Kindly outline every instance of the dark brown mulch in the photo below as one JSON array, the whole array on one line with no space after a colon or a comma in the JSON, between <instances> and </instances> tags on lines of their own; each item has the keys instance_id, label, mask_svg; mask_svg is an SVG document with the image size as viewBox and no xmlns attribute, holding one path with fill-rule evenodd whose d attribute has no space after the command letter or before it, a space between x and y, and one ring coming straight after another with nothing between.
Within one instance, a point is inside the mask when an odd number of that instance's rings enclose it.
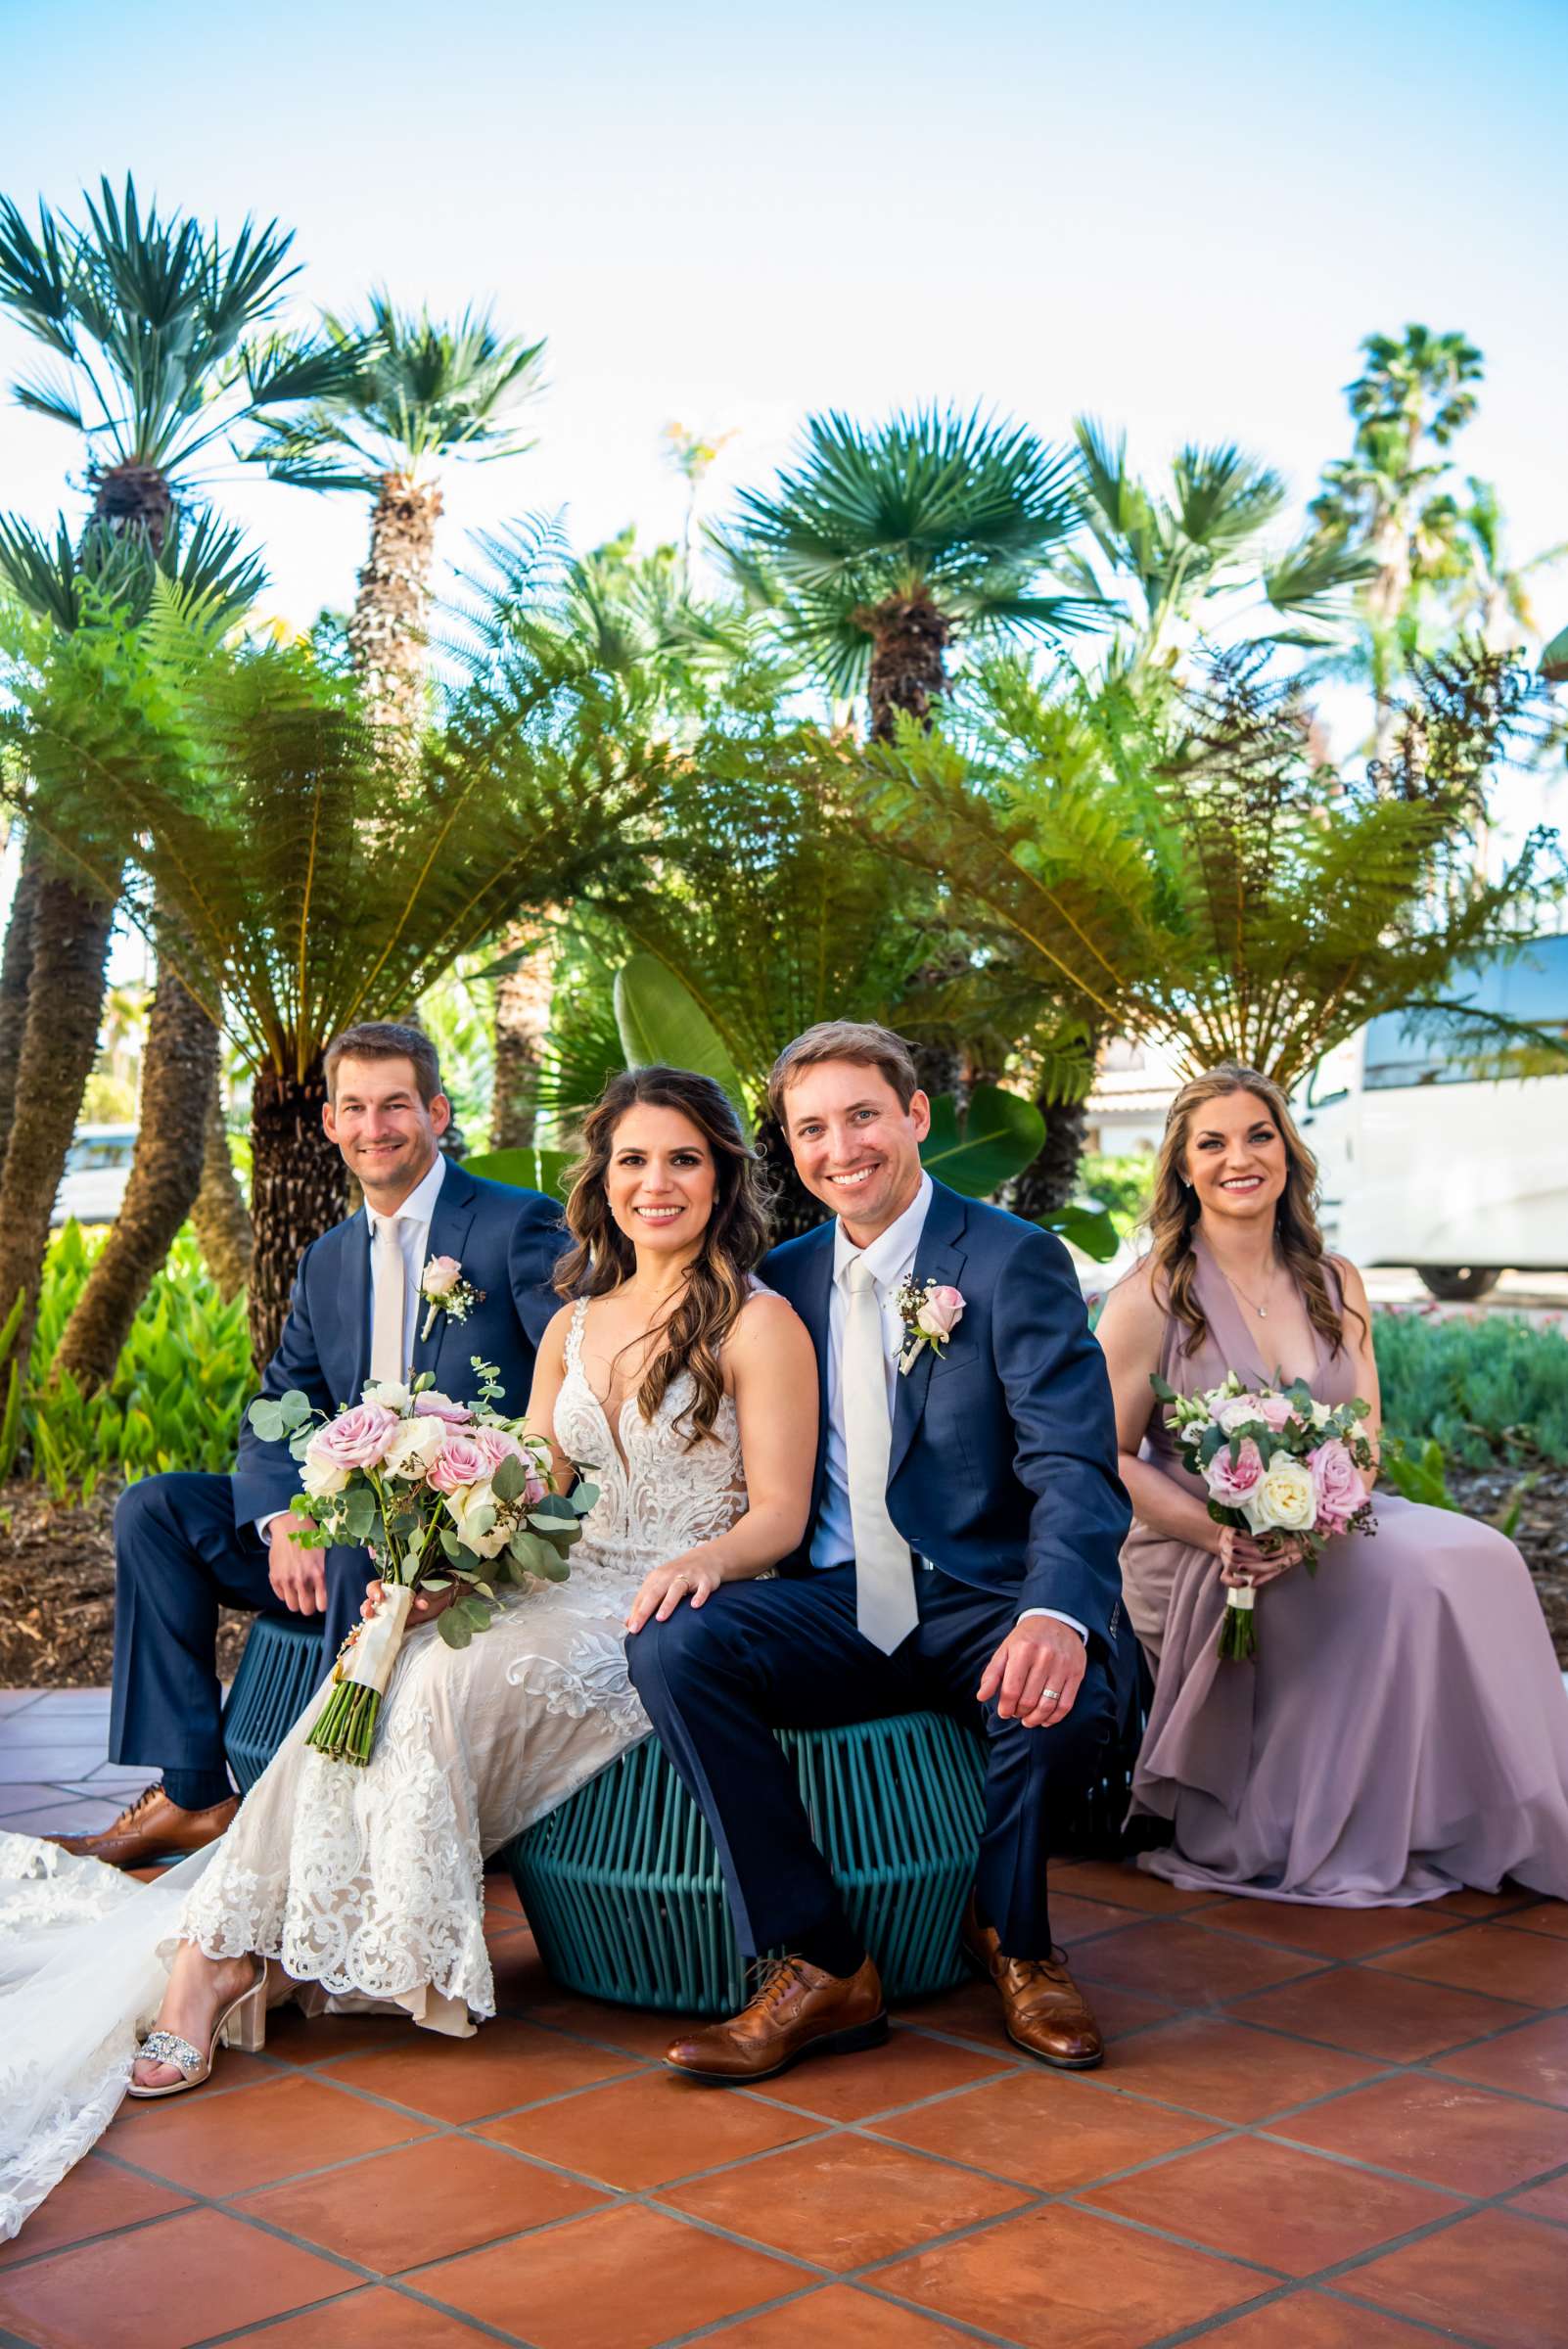
<instances>
[{"instance_id":1,"label":"dark brown mulch","mask_svg":"<svg viewBox=\"0 0 1568 2349\"><path fill-rule=\"evenodd\" d=\"M87 1504L56 1503L40 1486L15 1478L0 1489L0 1686L61 1687L108 1685L112 1667L115 1577L112 1521L115 1492L101 1489ZM231 1679L253 1618L225 1609L220 1614L217 1662L221 1679Z\"/></svg>"},{"instance_id":2,"label":"dark brown mulch","mask_svg":"<svg viewBox=\"0 0 1568 2349\"><path fill-rule=\"evenodd\" d=\"M16 1478L0 1490L0 1686L47 1687L108 1684L113 1649L114 1566L112 1529L113 1494L103 1490L86 1505L57 1504L32 1484ZM1519 1501L1519 1518L1512 1532L1531 1568L1560 1663L1568 1670L1568 1467L1543 1468ZM1519 1468L1496 1467L1476 1472L1451 1462L1448 1487L1460 1507L1474 1515L1500 1523L1522 1479ZM220 1678L232 1679L252 1617L223 1609L220 1619L217 1660Z\"/></svg>"}]
</instances>

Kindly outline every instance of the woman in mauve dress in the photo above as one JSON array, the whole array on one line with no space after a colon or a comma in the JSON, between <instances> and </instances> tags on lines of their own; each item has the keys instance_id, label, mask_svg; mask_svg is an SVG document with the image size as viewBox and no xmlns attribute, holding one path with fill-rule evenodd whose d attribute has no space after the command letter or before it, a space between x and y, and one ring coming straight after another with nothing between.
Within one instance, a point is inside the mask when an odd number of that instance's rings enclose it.
<instances>
[{"instance_id":1,"label":"woman in mauve dress","mask_svg":"<svg viewBox=\"0 0 1568 2349\"><path fill-rule=\"evenodd\" d=\"M1317 1401L1367 1400L1374 1450L1381 1416L1365 1287L1353 1266L1324 1254L1313 1210L1315 1166L1271 1080L1227 1064L1189 1082L1173 1104L1157 1171L1149 1253L1109 1296L1098 1327L1115 1389L1123 1473L1136 1515L1122 1560L1131 1622L1158 1671L1152 1712L1134 1779L1133 1812L1171 1820L1175 1839L1139 1864L1184 1887L1332 1907L1422 1903L1465 1886L1495 1890L1505 1875L1542 1893L1568 1899L1568 1698L1528 1571L1514 1543L1483 1522L1376 1493L1376 1532L1327 1542L1313 1577L1290 1543L1275 1555L1209 1518L1203 1486L1181 1466L1149 1381L1156 1371L1181 1394L1210 1390L1234 1369L1246 1382L1305 1379ZM1257 1587L1257 1658L1222 1664L1216 1655L1227 1583Z\"/></svg>"}]
</instances>

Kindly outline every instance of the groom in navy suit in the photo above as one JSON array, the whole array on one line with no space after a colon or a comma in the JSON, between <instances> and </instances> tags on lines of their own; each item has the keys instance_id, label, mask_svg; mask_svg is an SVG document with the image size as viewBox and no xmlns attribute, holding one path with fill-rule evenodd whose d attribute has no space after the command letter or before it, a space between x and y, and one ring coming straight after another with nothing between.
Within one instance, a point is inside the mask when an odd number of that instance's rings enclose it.
<instances>
[{"instance_id":1,"label":"groom in navy suit","mask_svg":"<svg viewBox=\"0 0 1568 2349\"><path fill-rule=\"evenodd\" d=\"M836 1219L772 1253L762 1274L799 1312L817 1345L821 1410L810 1523L779 1580L725 1583L703 1605L647 1622L627 1644L631 1676L668 1752L715 1832L743 1953L789 1952L741 2014L676 2041L666 2060L705 2081L754 2082L816 2050L874 2045L888 2029L876 1968L849 1923L772 1727L825 1726L929 1707L984 1727L988 1759L984 1830L963 1938L974 1960L997 1985L1010 2037L1041 2061L1076 2070L1101 2060L1099 2029L1051 1939L1045 1875L1053 1816L1095 1772L1134 1698L1135 1649L1122 1603L1118 1553L1129 1526L1108 1377L1064 1249L1052 1235L931 1181L918 1155L931 1119L907 1047L883 1028L828 1022L787 1046L772 1074L769 1096L803 1181Z\"/></svg>"},{"instance_id":2,"label":"groom in navy suit","mask_svg":"<svg viewBox=\"0 0 1568 2349\"><path fill-rule=\"evenodd\" d=\"M266 1397L298 1387L326 1414L359 1399L364 1382L432 1371L438 1389L461 1400L474 1391L473 1357L496 1365L510 1408L526 1407L537 1342L559 1303L549 1282L566 1235L560 1207L538 1194L477 1179L438 1149L451 1117L431 1039L414 1027L373 1021L343 1032L327 1050L324 1128L363 1188L365 1206L305 1248L278 1350L261 1380ZM226 1770L214 1654L218 1605L322 1617L322 1671L358 1616L368 1572L362 1549L305 1547L296 1537L290 1507L300 1474L285 1444L262 1443L245 1418L233 1475L170 1472L129 1486L115 1509L116 1611L110 1760L152 1765L161 1776L101 1835L66 1840L67 1847L126 1867L200 1848L224 1831L237 1807ZM477 1300L464 1320L420 1299L423 1267L438 1256L454 1260Z\"/></svg>"}]
</instances>

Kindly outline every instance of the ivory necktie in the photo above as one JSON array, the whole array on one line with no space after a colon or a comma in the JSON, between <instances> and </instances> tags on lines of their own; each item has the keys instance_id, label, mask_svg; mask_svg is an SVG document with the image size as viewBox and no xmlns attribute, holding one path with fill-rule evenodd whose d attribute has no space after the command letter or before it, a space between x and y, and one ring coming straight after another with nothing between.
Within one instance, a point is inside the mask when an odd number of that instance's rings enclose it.
<instances>
[{"instance_id":1,"label":"ivory necktie","mask_svg":"<svg viewBox=\"0 0 1568 2349\"><path fill-rule=\"evenodd\" d=\"M404 1328L406 1277L400 1243L401 1218L379 1219L376 1224L372 1261L373 1294L370 1376L377 1382L402 1383L409 1367L404 1359Z\"/></svg>"},{"instance_id":2,"label":"ivory necktie","mask_svg":"<svg viewBox=\"0 0 1568 2349\"><path fill-rule=\"evenodd\" d=\"M846 1270L848 1294L842 1367L842 1385L849 1491L856 1571L856 1621L861 1636L890 1655L918 1625L909 1543L900 1537L888 1512L886 1497L891 1449L891 1430L881 1309L872 1273L861 1257L851 1259Z\"/></svg>"}]
</instances>

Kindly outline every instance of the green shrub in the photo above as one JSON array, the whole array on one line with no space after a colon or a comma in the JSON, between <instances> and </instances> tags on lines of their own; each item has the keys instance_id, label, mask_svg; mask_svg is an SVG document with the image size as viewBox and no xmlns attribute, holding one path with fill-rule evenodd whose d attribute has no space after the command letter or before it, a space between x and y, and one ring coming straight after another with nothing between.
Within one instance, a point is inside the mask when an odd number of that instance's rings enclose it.
<instances>
[{"instance_id":1,"label":"green shrub","mask_svg":"<svg viewBox=\"0 0 1568 2349\"><path fill-rule=\"evenodd\" d=\"M1490 1465L1500 1455L1509 1459L1539 1455L1552 1462L1568 1462L1568 1340L1559 1324L1536 1324L1520 1316L1498 1313L1441 1319L1422 1311L1380 1311L1373 1318L1386 1429L1409 1448L1434 1439L1444 1451L1478 1469Z\"/></svg>"},{"instance_id":2,"label":"green shrub","mask_svg":"<svg viewBox=\"0 0 1568 2349\"><path fill-rule=\"evenodd\" d=\"M232 1466L241 1410L254 1385L243 1294L225 1306L206 1271L193 1237L183 1231L137 1315L111 1387L87 1398L69 1375L52 1387L48 1379L55 1350L103 1236L89 1240L72 1221L50 1244L23 1412L23 1437L33 1474L57 1498L89 1497L105 1475L131 1482L143 1475L173 1468L226 1471Z\"/></svg>"},{"instance_id":3,"label":"green shrub","mask_svg":"<svg viewBox=\"0 0 1568 2349\"><path fill-rule=\"evenodd\" d=\"M1119 1235L1125 1239L1137 1225L1145 1211L1153 1181L1155 1159L1149 1152L1119 1154L1084 1153L1078 1170L1075 1197L1095 1201L1108 1212Z\"/></svg>"}]
</instances>

